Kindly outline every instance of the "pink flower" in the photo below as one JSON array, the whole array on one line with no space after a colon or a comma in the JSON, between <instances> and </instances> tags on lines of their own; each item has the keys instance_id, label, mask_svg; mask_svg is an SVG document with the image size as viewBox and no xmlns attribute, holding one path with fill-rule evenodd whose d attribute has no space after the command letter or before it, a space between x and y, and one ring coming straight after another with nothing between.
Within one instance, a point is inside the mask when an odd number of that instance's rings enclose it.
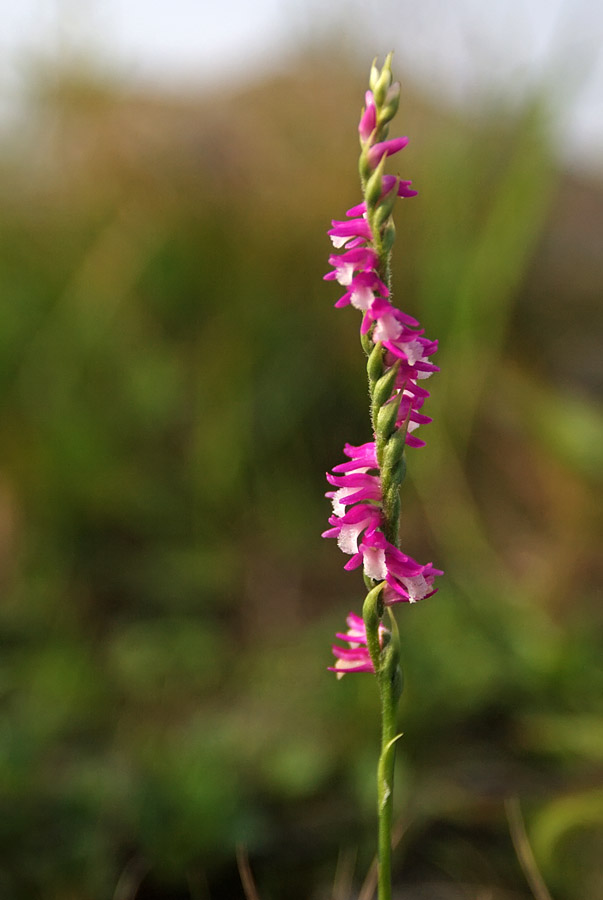
<instances>
[{"instance_id":1,"label":"pink flower","mask_svg":"<svg viewBox=\"0 0 603 900\"><path fill-rule=\"evenodd\" d=\"M418 195L418 191L411 189L412 181L408 180L400 180L398 186L398 196L408 198L413 197ZM384 181L387 177L389 176L385 176Z\"/></svg>"},{"instance_id":2,"label":"pink flower","mask_svg":"<svg viewBox=\"0 0 603 900\"><path fill-rule=\"evenodd\" d=\"M430 563L422 565L390 543L380 531L375 529L371 531L367 530L357 545L357 551L343 568L352 570L363 564L365 575L377 582L385 580L384 602L387 606L400 602L408 602L412 603L430 596L438 590L433 587L434 578L443 573Z\"/></svg>"},{"instance_id":3,"label":"pink flower","mask_svg":"<svg viewBox=\"0 0 603 900\"><path fill-rule=\"evenodd\" d=\"M353 277L349 285L349 290L334 304L338 308L350 304L356 308L365 311L369 309L378 295L385 298L389 295L389 290L383 281L382 282L374 270L357 272Z\"/></svg>"},{"instance_id":4,"label":"pink flower","mask_svg":"<svg viewBox=\"0 0 603 900\"><path fill-rule=\"evenodd\" d=\"M355 248L345 252L339 256L333 255L329 257L329 263L334 267L334 271L328 273L324 276L324 280L336 280L341 284L345 286L350 284L355 272L364 271L374 271L378 263L378 258L377 254L373 249L367 248Z\"/></svg>"},{"instance_id":5,"label":"pink flower","mask_svg":"<svg viewBox=\"0 0 603 900\"><path fill-rule=\"evenodd\" d=\"M336 537L340 549L354 559L359 555L358 544L361 535L372 535L381 523L382 515L379 507L369 503L357 503L348 510L341 513L335 512L328 520L333 527L322 533L325 538ZM349 568L349 563L343 568Z\"/></svg>"},{"instance_id":6,"label":"pink flower","mask_svg":"<svg viewBox=\"0 0 603 900\"><path fill-rule=\"evenodd\" d=\"M417 335L412 336L409 342L407 335L393 340L387 340L383 342L385 347L393 357L407 362L416 369L415 377L426 378L435 371L439 371L439 367L427 361L428 357L437 351L438 343L422 337L422 332Z\"/></svg>"},{"instance_id":7,"label":"pink flower","mask_svg":"<svg viewBox=\"0 0 603 900\"><path fill-rule=\"evenodd\" d=\"M371 339L376 343L381 340L387 348L391 342L395 346L394 342L402 336L404 327L412 329L419 329L419 324L417 320L393 306L392 304L381 298L376 298L366 312L361 324L361 335L369 332L373 324L375 324L375 331ZM394 356L400 355L394 352Z\"/></svg>"},{"instance_id":8,"label":"pink flower","mask_svg":"<svg viewBox=\"0 0 603 900\"><path fill-rule=\"evenodd\" d=\"M388 573L386 577L387 585L384 592L384 602L388 605L400 602L408 602L413 603L433 595L438 589L433 587L434 577L444 574L441 570L435 569L431 563L422 565L392 546L387 558Z\"/></svg>"},{"instance_id":9,"label":"pink flower","mask_svg":"<svg viewBox=\"0 0 603 900\"><path fill-rule=\"evenodd\" d=\"M365 144L369 139L376 126L376 108L374 98L371 91L367 91L365 95L365 101L366 105L362 113L358 128L361 141Z\"/></svg>"},{"instance_id":10,"label":"pink flower","mask_svg":"<svg viewBox=\"0 0 603 900\"><path fill-rule=\"evenodd\" d=\"M402 427L408 419L408 430L413 431L422 424L429 424L433 419L418 412L418 409L423 405L423 399L415 398L411 393L404 390L400 404L398 416L396 422L396 427Z\"/></svg>"},{"instance_id":11,"label":"pink flower","mask_svg":"<svg viewBox=\"0 0 603 900\"><path fill-rule=\"evenodd\" d=\"M398 183L397 196L409 198L418 195L418 191L411 189L412 181L408 180L399 180L396 176L390 175L384 175L382 181L383 188L380 201L391 191L397 181ZM346 211L346 215L357 217L366 214L366 201L360 203Z\"/></svg>"},{"instance_id":12,"label":"pink flower","mask_svg":"<svg viewBox=\"0 0 603 900\"><path fill-rule=\"evenodd\" d=\"M344 452L346 456L350 457L350 462L340 464L333 468L333 472L345 472L354 470L371 469L377 469L378 465L376 453L376 443L372 441L359 446L354 446L347 443L344 447Z\"/></svg>"},{"instance_id":13,"label":"pink flower","mask_svg":"<svg viewBox=\"0 0 603 900\"><path fill-rule=\"evenodd\" d=\"M380 526L382 518L380 503L381 499L381 485L379 475L370 473L378 470L375 443L371 442L357 447L347 444L343 450L350 460L335 467L333 475L327 473L327 481L338 490L327 492L326 496L332 501L333 514L328 521L332 527L323 533L323 537L336 537L341 550L346 554L354 556L359 553L358 542L362 535L370 535Z\"/></svg>"},{"instance_id":14,"label":"pink flower","mask_svg":"<svg viewBox=\"0 0 603 900\"><path fill-rule=\"evenodd\" d=\"M368 161L370 168L375 169L384 156L390 156L396 154L407 145L409 141L408 137L401 137L377 143L372 146L368 152Z\"/></svg>"},{"instance_id":15,"label":"pink flower","mask_svg":"<svg viewBox=\"0 0 603 900\"><path fill-rule=\"evenodd\" d=\"M341 678L345 673L360 672L375 672L374 668L368 649L365 623L360 616L350 612L346 620L349 630L345 633L337 633L335 637L349 644L349 649L335 644L332 649L337 661L334 666L329 667L329 670L337 673L337 677ZM378 630L379 643L383 648L384 636L390 632L381 623Z\"/></svg>"},{"instance_id":16,"label":"pink flower","mask_svg":"<svg viewBox=\"0 0 603 900\"><path fill-rule=\"evenodd\" d=\"M329 496L333 499L334 506L350 505L357 502L367 500L381 501L381 493L380 480L378 476L359 471L353 471L340 475L332 475L327 473L327 479L330 484L340 489L334 492L329 492Z\"/></svg>"},{"instance_id":17,"label":"pink flower","mask_svg":"<svg viewBox=\"0 0 603 900\"><path fill-rule=\"evenodd\" d=\"M333 220L331 229L327 232L330 237L335 248L339 249L353 238L357 238L362 239L362 242L372 240L372 235L369 224L366 218L359 217L343 221Z\"/></svg>"},{"instance_id":18,"label":"pink flower","mask_svg":"<svg viewBox=\"0 0 603 900\"><path fill-rule=\"evenodd\" d=\"M386 549L391 546L381 531L374 529L365 532L354 554L344 567L348 572L362 565L366 576L376 581L382 581L386 579L387 571Z\"/></svg>"}]
</instances>

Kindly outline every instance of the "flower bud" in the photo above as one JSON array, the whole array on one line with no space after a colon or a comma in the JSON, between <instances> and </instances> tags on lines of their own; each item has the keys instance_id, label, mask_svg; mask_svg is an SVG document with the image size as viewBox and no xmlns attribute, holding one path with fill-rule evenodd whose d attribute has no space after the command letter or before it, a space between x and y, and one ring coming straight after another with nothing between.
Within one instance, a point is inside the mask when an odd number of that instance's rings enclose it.
<instances>
[{"instance_id":1,"label":"flower bud","mask_svg":"<svg viewBox=\"0 0 603 900\"><path fill-rule=\"evenodd\" d=\"M369 343L373 348L369 356L367 363L367 373L371 385L377 382L382 376L384 367L383 364L383 349L381 344L379 343L373 345L371 340L367 335L367 339Z\"/></svg>"},{"instance_id":2,"label":"flower bud","mask_svg":"<svg viewBox=\"0 0 603 900\"><path fill-rule=\"evenodd\" d=\"M379 229L392 214L398 195L398 179L396 178L395 184L383 198L376 211L376 224Z\"/></svg>"},{"instance_id":3,"label":"flower bud","mask_svg":"<svg viewBox=\"0 0 603 900\"><path fill-rule=\"evenodd\" d=\"M399 82L395 82L390 87L387 92L381 112L381 116L384 121L390 121L397 113L400 99L401 87Z\"/></svg>"},{"instance_id":4,"label":"flower bud","mask_svg":"<svg viewBox=\"0 0 603 900\"><path fill-rule=\"evenodd\" d=\"M397 396L389 402L381 406L377 415L376 426L377 438L380 443L385 443L395 431L398 412L402 395L400 391Z\"/></svg>"},{"instance_id":5,"label":"flower bud","mask_svg":"<svg viewBox=\"0 0 603 900\"><path fill-rule=\"evenodd\" d=\"M362 146L369 141L374 130L377 124L377 117L374 99L371 92L366 92L365 100L367 104L363 109L359 125L359 133Z\"/></svg>"},{"instance_id":6,"label":"flower bud","mask_svg":"<svg viewBox=\"0 0 603 900\"><path fill-rule=\"evenodd\" d=\"M371 68L369 76L369 87L373 92L379 78L380 72L376 65L377 59L376 56L371 65Z\"/></svg>"},{"instance_id":7,"label":"flower bud","mask_svg":"<svg viewBox=\"0 0 603 900\"><path fill-rule=\"evenodd\" d=\"M393 221L391 218L387 220L386 226L382 234L382 241L384 252L389 253L391 250L395 242L395 226Z\"/></svg>"},{"instance_id":8,"label":"flower bud","mask_svg":"<svg viewBox=\"0 0 603 900\"><path fill-rule=\"evenodd\" d=\"M382 107L392 82L391 64L392 52L386 58L385 62L375 82L374 86L371 84L376 104L378 108Z\"/></svg>"},{"instance_id":9,"label":"flower bud","mask_svg":"<svg viewBox=\"0 0 603 900\"><path fill-rule=\"evenodd\" d=\"M397 361L376 383L373 389L373 401L375 406L380 408L391 398L399 368L399 361Z\"/></svg>"},{"instance_id":10,"label":"flower bud","mask_svg":"<svg viewBox=\"0 0 603 900\"><path fill-rule=\"evenodd\" d=\"M381 651L381 647L379 637L379 631L380 621L384 611L384 605L382 597L382 592L386 582L382 582L371 589L367 595L363 605L362 616L366 630L367 644L368 650L376 672L378 672L380 663Z\"/></svg>"},{"instance_id":11,"label":"flower bud","mask_svg":"<svg viewBox=\"0 0 603 900\"><path fill-rule=\"evenodd\" d=\"M367 181L365 196L368 210L376 207L381 197L383 190L383 176L386 158L384 155Z\"/></svg>"},{"instance_id":12,"label":"flower bud","mask_svg":"<svg viewBox=\"0 0 603 900\"><path fill-rule=\"evenodd\" d=\"M395 482L399 485L402 483L406 472L406 465L404 457L405 439L405 430L397 429L387 442L383 452L383 458L382 469L383 477Z\"/></svg>"},{"instance_id":13,"label":"flower bud","mask_svg":"<svg viewBox=\"0 0 603 900\"><path fill-rule=\"evenodd\" d=\"M361 180L365 184L374 170L369 161L369 151L371 145L368 143L363 146L359 159L359 172Z\"/></svg>"}]
</instances>

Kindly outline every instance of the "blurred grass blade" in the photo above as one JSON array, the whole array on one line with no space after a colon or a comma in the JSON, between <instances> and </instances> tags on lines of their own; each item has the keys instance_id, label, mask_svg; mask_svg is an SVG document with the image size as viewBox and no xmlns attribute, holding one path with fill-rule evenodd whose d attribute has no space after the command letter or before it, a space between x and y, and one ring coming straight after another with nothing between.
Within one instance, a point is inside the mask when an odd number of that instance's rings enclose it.
<instances>
[{"instance_id":1,"label":"blurred grass blade","mask_svg":"<svg viewBox=\"0 0 603 900\"><path fill-rule=\"evenodd\" d=\"M243 845L237 845L236 853L237 865L246 900L261 900L256 888L254 879L250 868L247 850Z\"/></svg>"},{"instance_id":2,"label":"blurred grass blade","mask_svg":"<svg viewBox=\"0 0 603 900\"><path fill-rule=\"evenodd\" d=\"M526 832L518 797L514 797L505 800L505 808L512 840L516 851L519 862L536 900L552 900L552 899L536 863Z\"/></svg>"}]
</instances>

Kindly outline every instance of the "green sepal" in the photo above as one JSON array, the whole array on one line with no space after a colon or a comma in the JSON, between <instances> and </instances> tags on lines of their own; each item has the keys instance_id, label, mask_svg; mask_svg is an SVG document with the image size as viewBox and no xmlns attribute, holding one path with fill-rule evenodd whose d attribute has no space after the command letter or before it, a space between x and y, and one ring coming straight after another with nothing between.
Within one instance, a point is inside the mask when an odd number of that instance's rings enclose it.
<instances>
[{"instance_id":1,"label":"green sepal","mask_svg":"<svg viewBox=\"0 0 603 900\"><path fill-rule=\"evenodd\" d=\"M401 429L396 429L395 433L391 436L385 445L383 452L383 457L381 469L382 477L399 485L401 484L404 479L406 472L406 464L404 455L405 443L405 432Z\"/></svg>"},{"instance_id":2,"label":"green sepal","mask_svg":"<svg viewBox=\"0 0 603 900\"><path fill-rule=\"evenodd\" d=\"M368 150L371 144L367 143L362 149L359 159L359 172L362 185L365 185L370 177L372 171L368 161Z\"/></svg>"},{"instance_id":3,"label":"green sepal","mask_svg":"<svg viewBox=\"0 0 603 900\"><path fill-rule=\"evenodd\" d=\"M376 65L377 58L376 56L372 63L370 72L369 77L369 86L372 92L374 91L379 78L380 72Z\"/></svg>"},{"instance_id":4,"label":"green sepal","mask_svg":"<svg viewBox=\"0 0 603 900\"><path fill-rule=\"evenodd\" d=\"M378 205L375 215L375 221L378 228L380 229L393 212L397 197L397 191L399 182L397 178L394 185L383 198L382 202Z\"/></svg>"},{"instance_id":5,"label":"green sepal","mask_svg":"<svg viewBox=\"0 0 603 900\"><path fill-rule=\"evenodd\" d=\"M380 408L389 400L393 392L400 363L397 361L386 373L379 378L372 388L372 408L373 416L377 421Z\"/></svg>"},{"instance_id":6,"label":"green sepal","mask_svg":"<svg viewBox=\"0 0 603 900\"><path fill-rule=\"evenodd\" d=\"M372 226L373 232L378 234L385 233L388 227L388 223L392 221L391 216L387 214L387 210L381 211L381 207L378 207L374 214ZM389 255L390 249L386 249L385 242L383 242L383 248L385 253Z\"/></svg>"},{"instance_id":7,"label":"green sepal","mask_svg":"<svg viewBox=\"0 0 603 900\"><path fill-rule=\"evenodd\" d=\"M383 249L386 254L389 254L395 242L395 226L393 220L390 218L387 222L381 236Z\"/></svg>"},{"instance_id":8,"label":"green sepal","mask_svg":"<svg viewBox=\"0 0 603 900\"><path fill-rule=\"evenodd\" d=\"M376 384L383 374L384 365L383 362L383 349L382 344L379 342L373 345L373 349L368 353L367 368L367 374L372 391L375 384ZM364 335L367 339L372 343L368 337L368 335Z\"/></svg>"},{"instance_id":9,"label":"green sepal","mask_svg":"<svg viewBox=\"0 0 603 900\"><path fill-rule=\"evenodd\" d=\"M386 765L391 761L391 757L395 750L395 746L398 740L403 737L403 733L399 733L387 743L383 749L379 762L378 777L380 779L384 778Z\"/></svg>"},{"instance_id":10,"label":"green sepal","mask_svg":"<svg viewBox=\"0 0 603 900\"><path fill-rule=\"evenodd\" d=\"M383 121L378 112L377 119L377 123L374 144L386 140L389 134L389 125L387 121L384 120Z\"/></svg>"},{"instance_id":11,"label":"green sepal","mask_svg":"<svg viewBox=\"0 0 603 900\"><path fill-rule=\"evenodd\" d=\"M396 398L380 407L376 419L376 437L384 449L386 443L394 432L396 425L396 421L403 392L399 392Z\"/></svg>"},{"instance_id":12,"label":"green sepal","mask_svg":"<svg viewBox=\"0 0 603 900\"><path fill-rule=\"evenodd\" d=\"M387 372L379 378L375 385L373 393L373 400L380 407L391 397L394 387L400 364L398 359L395 364L391 366Z\"/></svg>"},{"instance_id":13,"label":"green sepal","mask_svg":"<svg viewBox=\"0 0 603 900\"><path fill-rule=\"evenodd\" d=\"M383 491L383 504L384 516L386 523L383 527L383 531L387 540L396 547L398 544L398 534L401 504L400 497L399 484L393 483L389 485L388 489Z\"/></svg>"},{"instance_id":14,"label":"green sepal","mask_svg":"<svg viewBox=\"0 0 603 900\"><path fill-rule=\"evenodd\" d=\"M398 623L391 606L387 606L387 612L389 624L389 629L392 635L392 640L399 652L400 646L400 641Z\"/></svg>"},{"instance_id":15,"label":"green sepal","mask_svg":"<svg viewBox=\"0 0 603 900\"><path fill-rule=\"evenodd\" d=\"M381 108L386 98L388 90L392 83L392 76L391 67L392 53L390 52L387 56L384 64L377 78L370 81L374 96L377 109ZM371 69L371 75L373 74Z\"/></svg>"},{"instance_id":16,"label":"green sepal","mask_svg":"<svg viewBox=\"0 0 603 900\"><path fill-rule=\"evenodd\" d=\"M382 183L383 175L387 156L383 156L379 163L367 181L365 192L365 196L367 207L367 212L375 208L381 196L383 188Z\"/></svg>"},{"instance_id":17,"label":"green sepal","mask_svg":"<svg viewBox=\"0 0 603 900\"><path fill-rule=\"evenodd\" d=\"M369 333L362 334L361 332L360 339L361 345L367 357L369 357L373 351L374 345L372 341Z\"/></svg>"},{"instance_id":18,"label":"green sepal","mask_svg":"<svg viewBox=\"0 0 603 900\"><path fill-rule=\"evenodd\" d=\"M367 638L367 645L372 662L376 672L379 676L381 668L381 649L379 641L379 626L384 609L384 605L381 595L386 582L381 582L372 589L367 595L363 604L362 617L364 621Z\"/></svg>"},{"instance_id":19,"label":"green sepal","mask_svg":"<svg viewBox=\"0 0 603 900\"><path fill-rule=\"evenodd\" d=\"M387 804L391 805L392 799L394 760L397 741L403 736L402 732L393 738L384 746L378 761L377 776L379 805L378 814L381 816Z\"/></svg>"},{"instance_id":20,"label":"green sepal","mask_svg":"<svg viewBox=\"0 0 603 900\"><path fill-rule=\"evenodd\" d=\"M382 465L381 470L382 482L386 489L384 492L384 503L386 493L388 506L393 502L393 493L390 498L390 492L394 489L399 500L399 490L403 482L406 475L406 464L403 454L394 465L390 467Z\"/></svg>"},{"instance_id":21,"label":"green sepal","mask_svg":"<svg viewBox=\"0 0 603 900\"><path fill-rule=\"evenodd\" d=\"M385 98L381 113L383 117L384 121L390 121L396 114L399 107L401 87L399 82L394 82L390 87Z\"/></svg>"}]
</instances>

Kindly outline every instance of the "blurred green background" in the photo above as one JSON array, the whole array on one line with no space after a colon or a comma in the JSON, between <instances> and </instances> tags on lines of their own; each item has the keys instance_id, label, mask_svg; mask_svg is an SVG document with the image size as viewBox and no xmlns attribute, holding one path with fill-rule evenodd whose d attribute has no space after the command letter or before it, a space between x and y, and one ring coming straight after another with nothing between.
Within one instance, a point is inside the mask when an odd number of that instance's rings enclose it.
<instances>
[{"instance_id":1,"label":"blurred green background","mask_svg":"<svg viewBox=\"0 0 603 900\"><path fill-rule=\"evenodd\" d=\"M276 73L219 91L136 89L87 63L31 69L28 116L3 137L0 156L0 584L0 688L0 897L10 900L201 900L242 897L234 847L246 847L262 900L346 900L357 893L375 848L374 779L378 739L376 688L368 676L335 680L327 671L333 634L363 599L361 577L345 573L336 546L319 538L329 513L324 472L341 460L343 443L369 439L365 379L356 312L333 310L338 291L321 280L329 250L326 227L358 199L356 129L371 51L361 58L318 41ZM397 132L412 136L398 167L421 193L397 208L395 298L440 344L423 450L410 450L403 496L403 548L447 572L437 596L399 613L406 681L397 767L396 816L403 830L394 861L398 896L407 900L520 900L531 895L512 843L504 801L519 796L534 857L555 900L595 900L603 895L603 689L598 510L603 430L596 394L600 387L603 182L557 159L542 87L511 103L495 97L471 116L427 99L405 73Z\"/></svg>"}]
</instances>

